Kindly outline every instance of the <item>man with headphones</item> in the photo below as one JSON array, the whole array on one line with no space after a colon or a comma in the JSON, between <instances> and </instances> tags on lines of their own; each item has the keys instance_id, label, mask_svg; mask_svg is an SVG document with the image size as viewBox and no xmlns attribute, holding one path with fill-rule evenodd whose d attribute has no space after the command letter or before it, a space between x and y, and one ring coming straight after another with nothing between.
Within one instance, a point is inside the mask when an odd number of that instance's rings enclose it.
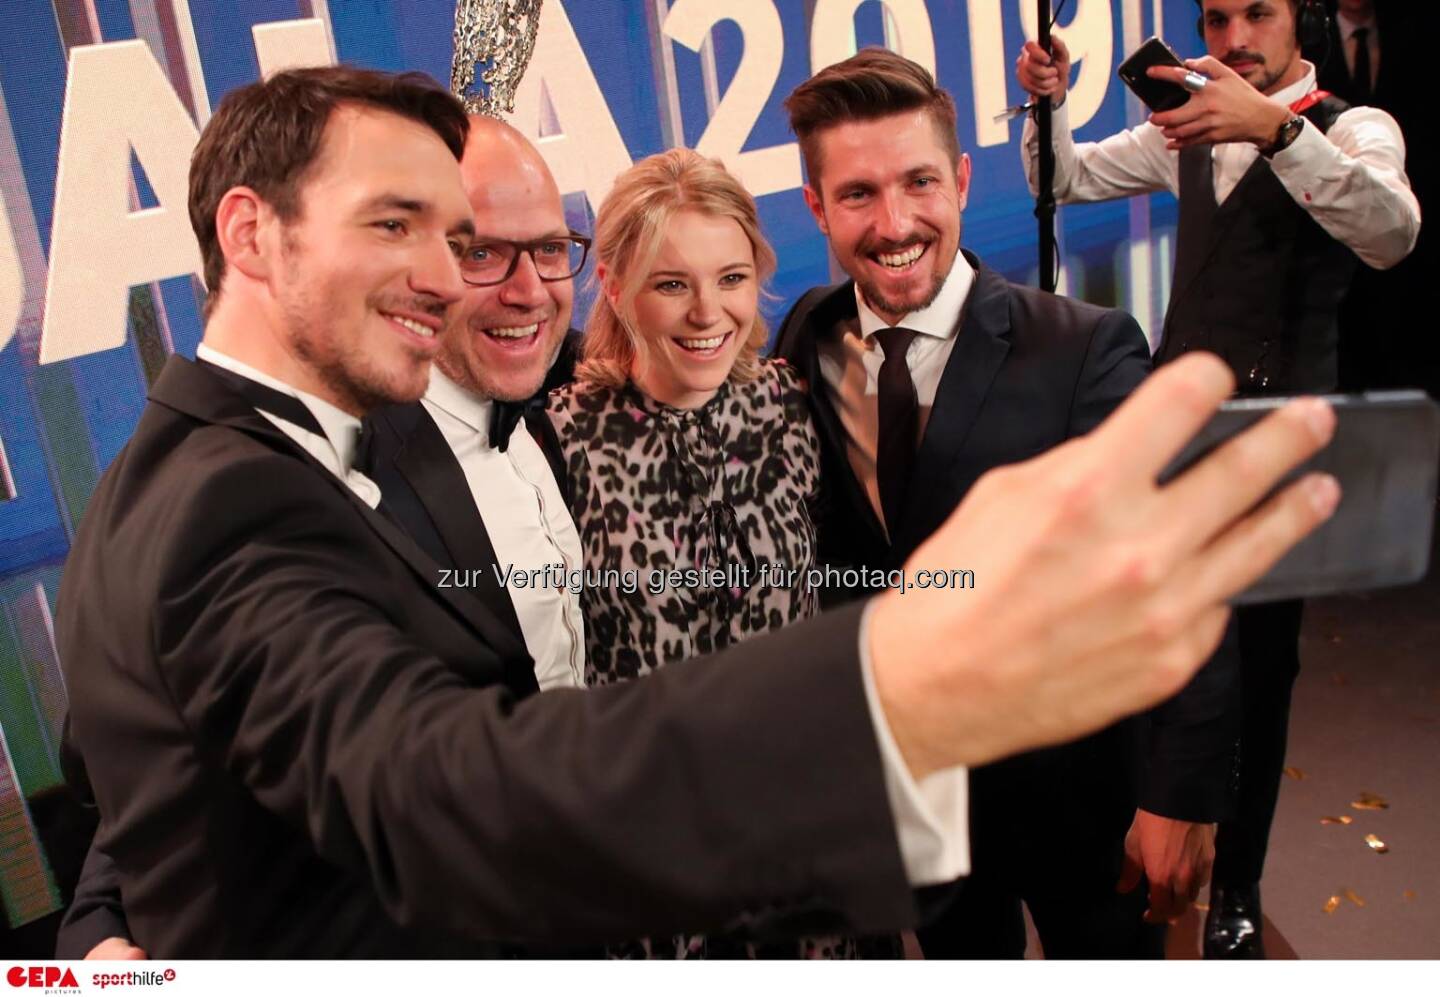
<instances>
[{"instance_id":1,"label":"man with headphones","mask_svg":"<svg viewBox=\"0 0 1440 997\"><path fill-rule=\"evenodd\" d=\"M1338 309L1359 262L1381 270L1393 266L1413 249L1421 216L1405 172L1405 146L1395 120L1381 110L1349 106L1316 87L1316 69L1300 52L1326 50L1329 20L1320 0L1197 0L1207 57L1187 61L1187 67L1154 67L1149 74L1193 91L1186 104L1098 143L1074 143L1065 106L1071 56L1057 35L1050 55L1030 41L1017 60L1017 77L1027 92L1054 103L1055 195L1060 203L1095 201L1169 190L1181 202L1171 299L1154 357L1158 365L1194 349L1216 352L1232 366L1241 395L1323 393L1337 388ZM1150 881L1178 877L1178 866L1215 853L1204 953L1210 958L1263 958L1259 883L1283 765L1291 688L1299 668L1298 643L1303 603L1291 601L1238 609L1243 705L1235 814L1214 833L1212 825L1176 820L1159 827L1134 829ZM1037 187L1038 133L1032 120L1026 125L1022 151L1031 188Z\"/></svg>"}]
</instances>

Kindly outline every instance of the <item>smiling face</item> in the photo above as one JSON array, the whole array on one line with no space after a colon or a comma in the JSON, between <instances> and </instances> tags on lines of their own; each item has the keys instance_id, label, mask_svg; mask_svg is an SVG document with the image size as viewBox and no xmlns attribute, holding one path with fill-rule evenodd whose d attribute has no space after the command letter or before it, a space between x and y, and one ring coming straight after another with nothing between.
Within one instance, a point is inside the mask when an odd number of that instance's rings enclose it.
<instances>
[{"instance_id":1,"label":"smiling face","mask_svg":"<svg viewBox=\"0 0 1440 997\"><path fill-rule=\"evenodd\" d=\"M676 212L667 223L657 255L644 274L602 274L607 293L619 313L625 314L620 288L627 283L637 289L629 311L634 329L645 345L645 357L631 373L636 385L649 397L678 408L696 408L708 401L729 376L738 354L754 328L758 307L758 284L754 249L740 224L731 218L687 209Z\"/></svg>"},{"instance_id":2,"label":"smiling face","mask_svg":"<svg viewBox=\"0 0 1440 997\"><path fill-rule=\"evenodd\" d=\"M959 248L962 212L969 191L970 161L963 153L955 163L929 112L918 110L867 121L844 122L825 129L816 136L822 173L818 189L807 185L804 196L840 265L856 282L868 305L885 320L896 325L905 315L928 306L942 289Z\"/></svg>"},{"instance_id":3,"label":"smiling face","mask_svg":"<svg viewBox=\"0 0 1440 997\"><path fill-rule=\"evenodd\" d=\"M455 158L440 138L423 124L389 112L355 106L339 106L327 122L319 156L303 178L297 218L271 227L278 264L270 281L283 346L306 372L306 387L354 415L384 402L417 400L425 389L447 310L461 293L457 255L468 241L471 224Z\"/></svg>"},{"instance_id":4,"label":"smiling face","mask_svg":"<svg viewBox=\"0 0 1440 997\"><path fill-rule=\"evenodd\" d=\"M1202 20L1207 51L1267 96L1300 80L1304 72L1297 40L1294 0L1204 0Z\"/></svg>"},{"instance_id":5,"label":"smiling face","mask_svg":"<svg viewBox=\"0 0 1440 997\"><path fill-rule=\"evenodd\" d=\"M511 401L528 399L538 391L569 328L573 301L573 280L541 281L531 256L522 254L511 277L499 285L480 287L466 285L460 304L454 310L446 330L437 364L449 378L484 398ZM523 242L568 235L560 193L541 156L518 132L493 118L471 118L471 130L461 170L474 217L477 243L489 239Z\"/></svg>"}]
</instances>

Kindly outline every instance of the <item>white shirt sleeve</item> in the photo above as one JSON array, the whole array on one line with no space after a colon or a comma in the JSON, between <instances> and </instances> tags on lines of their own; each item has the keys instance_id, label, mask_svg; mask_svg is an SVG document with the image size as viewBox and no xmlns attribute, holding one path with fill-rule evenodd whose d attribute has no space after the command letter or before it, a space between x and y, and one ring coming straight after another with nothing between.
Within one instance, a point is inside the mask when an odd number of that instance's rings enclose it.
<instances>
[{"instance_id":1,"label":"white shirt sleeve","mask_svg":"<svg viewBox=\"0 0 1440 997\"><path fill-rule=\"evenodd\" d=\"M1056 163L1054 193L1060 203L1093 202L1167 190L1178 194L1179 156L1167 149L1163 132L1148 122L1096 142L1075 144L1068 123L1068 101L1053 112L1052 125ZM1032 116L1027 115L1022 138L1022 153L1027 180L1032 194L1038 190L1039 130Z\"/></svg>"},{"instance_id":2,"label":"white shirt sleeve","mask_svg":"<svg viewBox=\"0 0 1440 997\"><path fill-rule=\"evenodd\" d=\"M1326 135L1307 120L1302 132L1288 148L1276 154L1270 161L1275 174L1285 188L1328 234L1351 248L1364 263L1381 270L1398 264L1414 248L1421 221L1420 209L1405 172L1405 143L1398 125L1390 115L1376 108L1360 107L1343 112Z\"/></svg>"},{"instance_id":3,"label":"white shirt sleeve","mask_svg":"<svg viewBox=\"0 0 1440 997\"><path fill-rule=\"evenodd\" d=\"M937 772L916 781L910 774L886 721L873 679L868 640L873 601L863 611L859 633L859 652L866 698L880 750L886 789L903 863L912 888L951 882L970 873L968 833L968 770L962 766Z\"/></svg>"}]
</instances>

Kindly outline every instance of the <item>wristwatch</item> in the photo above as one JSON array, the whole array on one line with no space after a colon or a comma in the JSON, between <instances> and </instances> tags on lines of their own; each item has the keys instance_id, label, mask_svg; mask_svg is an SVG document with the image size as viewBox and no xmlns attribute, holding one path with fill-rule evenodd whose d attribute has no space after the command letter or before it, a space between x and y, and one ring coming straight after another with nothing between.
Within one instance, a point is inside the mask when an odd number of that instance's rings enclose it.
<instances>
[{"instance_id":1,"label":"wristwatch","mask_svg":"<svg viewBox=\"0 0 1440 997\"><path fill-rule=\"evenodd\" d=\"M1297 115L1292 115L1279 128L1273 141L1268 145L1260 149L1260 153L1268 159L1289 147L1296 140L1303 130L1305 119Z\"/></svg>"}]
</instances>

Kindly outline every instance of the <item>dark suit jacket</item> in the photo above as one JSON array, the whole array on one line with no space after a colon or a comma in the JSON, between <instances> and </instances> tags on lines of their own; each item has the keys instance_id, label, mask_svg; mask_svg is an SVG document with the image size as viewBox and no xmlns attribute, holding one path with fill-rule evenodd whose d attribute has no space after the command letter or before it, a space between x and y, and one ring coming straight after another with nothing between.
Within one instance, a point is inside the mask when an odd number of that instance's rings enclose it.
<instances>
[{"instance_id":1,"label":"dark suit jacket","mask_svg":"<svg viewBox=\"0 0 1440 997\"><path fill-rule=\"evenodd\" d=\"M858 662L858 610L832 615L612 690L558 691L520 701L505 687L507 672L526 652L509 627L478 599L434 585L440 566L212 375L181 358L169 360L132 439L101 479L72 548L58 596L57 637L71 698L71 728L104 819L97 845L115 861L135 942L157 957L477 954L470 939L587 942L665 932L782 924L785 931L871 931L901 927L915 916L894 836Z\"/></svg>"},{"instance_id":2,"label":"dark suit jacket","mask_svg":"<svg viewBox=\"0 0 1440 997\"><path fill-rule=\"evenodd\" d=\"M1401 88L1410 69L1399 57L1406 47L1405 26L1398 11L1387 10L1383 4L1377 6L1374 32L1378 32L1380 49L1379 72L1374 76L1370 99L1360 101L1345 53L1338 22L1332 1L1328 48L1318 53L1306 53L1306 57L1317 61L1317 85L1353 106L1363 104L1390 110L1405 96Z\"/></svg>"},{"instance_id":3,"label":"dark suit jacket","mask_svg":"<svg viewBox=\"0 0 1440 997\"><path fill-rule=\"evenodd\" d=\"M823 495L818 530L822 563L896 568L939 527L981 475L995 467L1028 459L1096 427L1146 376L1151 365L1147 344L1135 320L1122 311L1099 308L1010 283L966 252L977 275L920 444L902 518L890 543L848 461L844 433L818 366L817 340L859 327L853 283L813 290L800 299L779 330L775 352L796 366L811 386L812 407L822 444ZM1151 714L1148 722L1126 723L1072 746L1027 754L972 772L972 819L978 856L988 840L1015 835L987 834L988 828L1013 828L1030 814L1054 831L1056 815L1064 815L1071 836L1112 841L1126 829L1137 803L1161 815L1200 821L1216 820L1228 810L1234 739L1233 693L1236 675L1234 658L1223 653L1175 700Z\"/></svg>"},{"instance_id":4,"label":"dark suit jacket","mask_svg":"<svg viewBox=\"0 0 1440 997\"><path fill-rule=\"evenodd\" d=\"M498 560L476 504L462 500L471 493L463 471L439 428L420 402L383 406L368 417L374 435L372 477L384 495L384 511L436 564L465 571L474 583L458 591L474 597L523 645L524 637L511 598L497 583L491 568ZM74 896L58 931L57 958L79 959L104 938L129 937L116 868L104 854L93 847L86 858ZM572 381L578 352L579 332L569 331L536 397L542 401L552 389ZM530 659L514 655L505 662L504 687L520 698L538 691ZM547 419L533 420L537 432L551 432Z\"/></svg>"},{"instance_id":5,"label":"dark suit jacket","mask_svg":"<svg viewBox=\"0 0 1440 997\"><path fill-rule=\"evenodd\" d=\"M1440 345L1434 337L1412 334L1415 303L1429 298L1435 274L1435 237L1429 225L1423 225L1414 251L1396 266L1383 272L1360 266L1340 313L1339 365L1342 390L1353 391L1398 387L1420 387L1440 396ZM1433 40L1440 32L1440 5L1404 0L1375 0L1375 19L1380 48L1379 74L1369 105L1385 110L1396 118L1406 142L1406 172L1424 215L1433 210L1437 176L1430 78ZM1358 103L1339 38L1338 23L1332 21L1331 55L1318 74L1318 85L1351 103Z\"/></svg>"},{"instance_id":6,"label":"dark suit jacket","mask_svg":"<svg viewBox=\"0 0 1440 997\"><path fill-rule=\"evenodd\" d=\"M463 570L474 584L464 589L476 597L523 643L523 636L511 597L497 581L492 568L499 562L478 507L470 499L470 485L443 434L421 402L383 406L370 414L369 421L375 435L372 478L381 489L385 512L438 564ZM580 334L571 329L535 398L541 406L551 390L573 381ZM531 662L507 672L506 685L516 694L522 696L538 691ZM516 432L531 431L541 438L542 448L547 447L553 430L538 409Z\"/></svg>"}]
</instances>

